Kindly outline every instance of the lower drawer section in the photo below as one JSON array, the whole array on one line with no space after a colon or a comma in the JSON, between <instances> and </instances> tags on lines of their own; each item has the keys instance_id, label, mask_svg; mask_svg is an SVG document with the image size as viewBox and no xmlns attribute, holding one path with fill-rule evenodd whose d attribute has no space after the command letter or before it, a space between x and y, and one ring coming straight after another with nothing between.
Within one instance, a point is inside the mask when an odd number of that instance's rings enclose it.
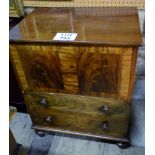
<instances>
[{"instance_id":1,"label":"lower drawer section","mask_svg":"<svg viewBox=\"0 0 155 155\"><path fill-rule=\"evenodd\" d=\"M41 108L37 106L32 106L30 109L30 114L34 125L40 125L46 127L67 130L90 133L90 134L107 135L117 137L122 137L126 136L128 127L128 115L126 114L121 115L119 114L111 116L105 116L101 114L89 114L74 112L70 112L53 110L49 110Z\"/></svg>"},{"instance_id":2,"label":"lower drawer section","mask_svg":"<svg viewBox=\"0 0 155 155\"><path fill-rule=\"evenodd\" d=\"M38 93L29 93L25 95L25 100L34 126L39 126L53 130L61 130L75 132L80 132L88 134L92 134L102 136L109 136L121 138L126 137L128 129L129 115L129 104L125 102L121 102L119 101L100 98L85 97L81 96L67 95L46 94L46 93L42 94ZM38 104L42 97L47 100L47 105ZM102 106L104 107L102 111L100 111ZM105 112L105 110L108 106L108 108Z\"/></svg>"}]
</instances>

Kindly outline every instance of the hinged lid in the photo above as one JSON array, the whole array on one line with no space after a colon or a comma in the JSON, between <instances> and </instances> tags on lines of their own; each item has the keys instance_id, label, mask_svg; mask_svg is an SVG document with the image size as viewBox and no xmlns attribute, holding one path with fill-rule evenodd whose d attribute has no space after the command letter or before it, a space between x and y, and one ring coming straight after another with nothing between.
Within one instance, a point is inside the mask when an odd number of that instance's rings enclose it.
<instances>
[{"instance_id":1,"label":"hinged lid","mask_svg":"<svg viewBox=\"0 0 155 155\"><path fill-rule=\"evenodd\" d=\"M142 42L140 28L137 8L38 8L25 18L10 31L10 42L39 42L56 43L60 43L85 44L111 45L120 46L139 46ZM77 33L77 37L72 41L59 41L53 40L54 36L58 33Z\"/></svg>"}]
</instances>

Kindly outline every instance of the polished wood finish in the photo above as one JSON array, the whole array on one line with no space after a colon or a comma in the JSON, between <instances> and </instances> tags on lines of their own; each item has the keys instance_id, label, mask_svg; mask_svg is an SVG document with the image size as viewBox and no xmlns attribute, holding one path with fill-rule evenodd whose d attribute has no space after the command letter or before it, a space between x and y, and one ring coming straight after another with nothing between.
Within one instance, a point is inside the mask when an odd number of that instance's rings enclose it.
<instances>
[{"instance_id":1,"label":"polished wood finish","mask_svg":"<svg viewBox=\"0 0 155 155\"><path fill-rule=\"evenodd\" d=\"M44 93L26 93L25 96L25 100L27 104L28 109L32 118L34 125L39 125L48 126L52 128L59 128L59 129L76 131L100 134L104 134L118 137L124 137L127 133L129 114L129 106L126 102L109 99L105 99L96 97L90 97L74 95L55 94L51 93L50 94ZM43 98L47 100L47 104L42 105L40 102ZM108 106L109 110L107 111L102 111L103 106ZM104 128L104 125L107 125L107 128Z\"/></svg>"},{"instance_id":2,"label":"polished wood finish","mask_svg":"<svg viewBox=\"0 0 155 155\"><path fill-rule=\"evenodd\" d=\"M35 87L42 88L54 88L61 89L63 88L62 77L60 70L60 64L58 54L59 53L50 46L27 46L23 46L17 45L19 46L15 46L15 50L19 51L16 54L17 55L18 55L20 61L23 68L24 72L26 76L27 82L29 86L28 87L35 89ZM13 56L14 57L15 57L15 53L14 51ZM14 47L11 49L14 50Z\"/></svg>"},{"instance_id":3,"label":"polished wood finish","mask_svg":"<svg viewBox=\"0 0 155 155\"><path fill-rule=\"evenodd\" d=\"M86 13L88 9L89 14L85 15L81 14L82 8L41 8L37 9L28 16L17 25L10 33L10 42L37 42L44 43L42 42L55 43L60 43L60 41L52 41L57 32L73 32L77 33L77 37L74 41L66 42L64 43L81 44L91 44L121 46L137 46L141 45L142 41L141 39L139 23L137 9L135 8L100 8L96 9L101 13L96 15L91 8L85 8Z\"/></svg>"},{"instance_id":4,"label":"polished wood finish","mask_svg":"<svg viewBox=\"0 0 155 155\"><path fill-rule=\"evenodd\" d=\"M16 69L21 86L23 91L37 91L61 93L73 94L86 95L106 97L111 97L129 100L130 99L133 86L132 80L134 76L134 72L137 49L138 48L126 47L113 47L105 46L107 47L97 46L87 46L81 45L77 46L69 45L59 45L39 44L35 45L29 44L24 45L10 44L10 55L12 58L13 65Z\"/></svg>"},{"instance_id":5,"label":"polished wood finish","mask_svg":"<svg viewBox=\"0 0 155 155\"><path fill-rule=\"evenodd\" d=\"M31 118L33 122L34 126L37 125L38 125L51 128L51 130L54 129L59 129L64 130L64 133L67 130L75 132L84 132L98 135L102 136L103 135L109 136L118 137L122 138L127 136L128 126L128 116L120 115L116 117L109 117L108 120L103 116L99 115L89 115L87 114L70 112L70 113L63 111L54 111L40 109L36 107L32 106L31 109L32 111L33 109L33 113L29 113L31 114ZM107 124L108 125L107 129L102 128L103 123ZM52 121L46 121L47 117L51 117ZM46 114L44 113L46 110ZM100 120L99 118L100 116Z\"/></svg>"},{"instance_id":6,"label":"polished wood finish","mask_svg":"<svg viewBox=\"0 0 155 155\"><path fill-rule=\"evenodd\" d=\"M19 81L25 100L29 112L33 123L33 127L47 131L55 131L69 133L75 133L85 135L94 135L94 137L101 137L107 139L126 139L130 113L130 102L134 80L136 62L138 47L141 43L141 39L138 16L136 8L98 8L99 14L92 13L90 9L86 8L90 13L86 15L80 13L81 8L39 8L29 15L10 32L10 58ZM77 33L77 38L73 41L52 41L53 38L57 32L73 32Z\"/></svg>"},{"instance_id":7,"label":"polished wood finish","mask_svg":"<svg viewBox=\"0 0 155 155\"><path fill-rule=\"evenodd\" d=\"M108 116L111 115L117 115L118 111L120 114L127 113L128 113L128 106L129 106L126 101L120 100L111 99L98 97L82 96L78 95L72 95L56 93L43 93L29 92L24 94L27 105L28 107L35 106L40 106L40 108L49 109L51 109L69 112L76 112L92 114L94 113ZM108 106L108 110L104 112L102 109L103 106ZM45 102L43 105L41 101L42 101L44 98Z\"/></svg>"}]
</instances>

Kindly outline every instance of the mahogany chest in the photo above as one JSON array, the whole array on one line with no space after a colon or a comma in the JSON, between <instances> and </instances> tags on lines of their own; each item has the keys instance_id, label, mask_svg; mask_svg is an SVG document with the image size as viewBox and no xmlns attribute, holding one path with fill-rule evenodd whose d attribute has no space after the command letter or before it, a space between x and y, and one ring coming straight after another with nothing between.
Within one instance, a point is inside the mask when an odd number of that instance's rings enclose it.
<instances>
[{"instance_id":1,"label":"mahogany chest","mask_svg":"<svg viewBox=\"0 0 155 155\"><path fill-rule=\"evenodd\" d=\"M107 140L112 140L116 142L128 143L127 133L128 133L130 110L130 101L132 93L132 89L134 84L135 69L138 47L142 43L137 8L38 8L24 19L10 31L10 58L18 79L25 99L25 103L29 112L33 123L33 127L40 136L47 132L54 131L101 138ZM77 33L75 40L70 41L52 40L57 33Z\"/></svg>"}]
</instances>

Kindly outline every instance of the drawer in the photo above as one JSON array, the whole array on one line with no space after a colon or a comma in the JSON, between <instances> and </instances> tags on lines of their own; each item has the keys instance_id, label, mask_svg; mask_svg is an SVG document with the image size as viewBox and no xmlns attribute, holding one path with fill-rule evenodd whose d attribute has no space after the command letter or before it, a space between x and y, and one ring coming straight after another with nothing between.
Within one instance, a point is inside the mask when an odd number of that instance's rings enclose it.
<instances>
[{"instance_id":1,"label":"drawer","mask_svg":"<svg viewBox=\"0 0 155 155\"><path fill-rule=\"evenodd\" d=\"M122 137L126 136L128 127L128 116L124 114L124 115L120 114L111 116L105 116L101 114L93 113L91 114L78 112L60 111L62 110L48 109L40 108L40 107L36 105L32 105L29 109L29 110L32 120L34 126L39 126L51 128L55 129L68 130L76 132L83 132L92 134L103 135L107 135L117 137Z\"/></svg>"},{"instance_id":2,"label":"drawer","mask_svg":"<svg viewBox=\"0 0 155 155\"><path fill-rule=\"evenodd\" d=\"M111 99L106 99L94 97L87 97L72 95L56 94L48 93L50 94L44 93L26 93L25 96L25 100L28 106L28 110L30 114L32 119L33 125L38 126L47 127L51 129L56 129L67 130L77 132L83 132L92 134L103 135L113 136L118 137L122 137L126 136L128 127L129 111L129 106L126 102L113 100ZM42 104L46 102L46 104Z\"/></svg>"},{"instance_id":3,"label":"drawer","mask_svg":"<svg viewBox=\"0 0 155 155\"><path fill-rule=\"evenodd\" d=\"M91 114L96 113L104 115L111 115L124 114L128 114L129 112L129 104L125 101L121 100L109 99L97 97L91 97L85 96L73 95L50 93L40 93L30 92L32 93L27 93L24 95L27 106L34 105L38 105L39 108L47 108L53 110L53 109L58 110L72 112L87 113Z\"/></svg>"}]
</instances>

